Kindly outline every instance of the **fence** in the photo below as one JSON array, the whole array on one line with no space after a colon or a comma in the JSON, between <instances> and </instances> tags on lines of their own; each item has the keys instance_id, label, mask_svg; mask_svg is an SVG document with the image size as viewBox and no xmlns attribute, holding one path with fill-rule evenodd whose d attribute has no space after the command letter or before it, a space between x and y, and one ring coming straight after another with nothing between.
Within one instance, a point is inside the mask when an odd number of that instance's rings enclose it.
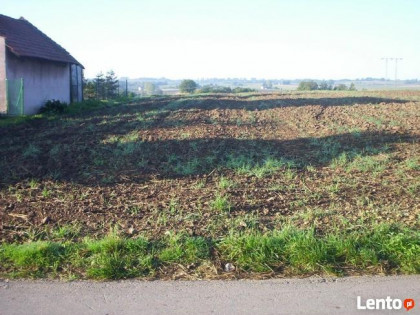
<instances>
[{"instance_id":1,"label":"fence","mask_svg":"<svg viewBox=\"0 0 420 315\"><path fill-rule=\"evenodd\" d=\"M6 84L7 106L7 115L24 115L24 84L23 79L17 79L15 80L6 80Z\"/></svg>"}]
</instances>

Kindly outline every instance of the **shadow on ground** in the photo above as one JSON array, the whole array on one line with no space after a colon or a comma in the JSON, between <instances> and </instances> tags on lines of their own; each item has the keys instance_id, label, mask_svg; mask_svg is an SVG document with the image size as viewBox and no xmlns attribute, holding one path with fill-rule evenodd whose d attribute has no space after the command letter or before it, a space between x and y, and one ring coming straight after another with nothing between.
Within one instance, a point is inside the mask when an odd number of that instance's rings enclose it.
<instances>
[{"instance_id":1,"label":"shadow on ground","mask_svg":"<svg viewBox=\"0 0 420 315\"><path fill-rule=\"evenodd\" d=\"M68 142L68 138L50 142L35 134L31 135L32 141L28 146L12 148L3 151L0 164L1 186L13 185L24 180L34 179L39 180L49 179L92 186L146 181L152 178L168 179L207 174L215 170L230 170L249 175L263 176L285 168L300 169L310 165L317 167L341 162L349 163L356 159L371 156L376 156L382 153L392 153L398 143L419 142L419 137L407 134L395 134L384 132L370 132L350 133L318 138L309 137L283 141L279 140L249 140L226 138L213 138L155 141L133 141L109 143L101 143L96 135L102 140L103 135L96 132L89 136L83 137L77 134Z\"/></svg>"}]
</instances>

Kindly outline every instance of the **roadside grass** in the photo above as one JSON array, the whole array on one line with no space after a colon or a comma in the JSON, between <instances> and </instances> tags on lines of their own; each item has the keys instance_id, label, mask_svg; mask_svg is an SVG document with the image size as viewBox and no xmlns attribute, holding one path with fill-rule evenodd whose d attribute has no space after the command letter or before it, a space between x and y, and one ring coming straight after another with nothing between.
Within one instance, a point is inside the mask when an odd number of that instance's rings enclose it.
<instances>
[{"instance_id":1,"label":"roadside grass","mask_svg":"<svg viewBox=\"0 0 420 315\"><path fill-rule=\"evenodd\" d=\"M412 274L420 272L420 232L400 225L381 224L373 227L350 231L338 230L325 234L317 234L315 227L300 229L289 225L280 230L276 230L265 233L258 232L251 228L241 231L232 228L224 238L212 239L196 236L191 236L183 232L174 233L169 232L161 239L150 239L145 237L127 238L114 231L102 239L94 239L86 238L80 241L74 242L71 234L63 233L55 240L34 242L22 244L0 244L0 276L16 278L24 277L41 278L120 279L139 277L153 278L159 276L164 268L180 268L193 271L203 265L214 265L213 274L202 274L201 277L210 276L214 277L223 272L222 265L229 262L235 265L237 278L245 275L250 272L266 272L286 274L290 276L317 274L345 275L368 271L389 274Z\"/></svg>"}]
</instances>

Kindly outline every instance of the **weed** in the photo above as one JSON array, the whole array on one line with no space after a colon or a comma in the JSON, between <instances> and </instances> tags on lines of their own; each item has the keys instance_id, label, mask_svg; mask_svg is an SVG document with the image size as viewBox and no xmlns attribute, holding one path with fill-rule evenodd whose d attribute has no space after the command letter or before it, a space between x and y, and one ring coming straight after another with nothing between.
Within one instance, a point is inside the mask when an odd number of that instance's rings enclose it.
<instances>
[{"instance_id":1,"label":"weed","mask_svg":"<svg viewBox=\"0 0 420 315\"><path fill-rule=\"evenodd\" d=\"M42 191L42 196L45 198L49 198L51 194L51 191L49 190L45 187Z\"/></svg>"},{"instance_id":2,"label":"weed","mask_svg":"<svg viewBox=\"0 0 420 315\"><path fill-rule=\"evenodd\" d=\"M50 234L53 240L72 240L79 237L80 236L81 228L82 228L80 224L75 224L71 225L66 225L60 226L53 230Z\"/></svg>"},{"instance_id":3,"label":"weed","mask_svg":"<svg viewBox=\"0 0 420 315\"><path fill-rule=\"evenodd\" d=\"M221 176L221 177L218 184L218 188L221 189L227 189L232 187L233 186L233 182L231 181L227 178L223 176Z\"/></svg>"},{"instance_id":4,"label":"weed","mask_svg":"<svg viewBox=\"0 0 420 315\"><path fill-rule=\"evenodd\" d=\"M38 157L38 156L41 152L41 151L37 146L33 144L29 144L24 150L22 154L24 158L34 158Z\"/></svg>"},{"instance_id":5,"label":"weed","mask_svg":"<svg viewBox=\"0 0 420 315\"><path fill-rule=\"evenodd\" d=\"M39 183L38 182L36 179L31 179L29 183L29 185L31 189L35 189L38 188Z\"/></svg>"},{"instance_id":6,"label":"weed","mask_svg":"<svg viewBox=\"0 0 420 315\"><path fill-rule=\"evenodd\" d=\"M420 170L420 158L416 157L408 159L404 162L406 168L410 170Z\"/></svg>"},{"instance_id":7,"label":"weed","mask_svg":"<svg viewBox=\"0 0 420 315\"><path fill-rule=\"evenodd\" d=\"M130 206L132 207L128 207L126 211L128 213L132 215L137 215L141 212L141 208L138 206Z\"/></svg>"},{"instance_id":8,"label":"weed","mask_svg":"<svg viewBox=\"0 0 420 315\"><path fill-rule=\"evenodd\" d=\"M223 196L217 193L214 199L211 203L211 208L219 212L230 212L231 208L231 205L227 196Z\"/></svg>"},{"instance_id":9,"label":"weed","mask_svg":"<svg viewBox=\"0 0 420 315\"><path fill-rule=\"evenodd\" d=\"M204 188L206 184L205 180L199 180L194 186L195 189L200 189Z\"/></svg>"},{"instance_id":10,"label":"weed","mask_svg":"<svg viewBox=\"0 0 420 315\"><path fill-rule=\"evenodd\" d=\"M174 171L178 174L186 176L191 175L197 173L200 167L200 162L198 158L194 158L185 162L181 161L178 161L177 165L175 166Z\"/></svg>"},{"instance_id":11,"label":"weed","mask_svg":"<svg viewBox=\"0 0 420 315\"><path fill-rule=\"evenodd\" d=\"M178 208L178 202L176 200L172 199L171 199L169 203L169 212L173 215L177 212Z\"/></svg>"}]
</instances>

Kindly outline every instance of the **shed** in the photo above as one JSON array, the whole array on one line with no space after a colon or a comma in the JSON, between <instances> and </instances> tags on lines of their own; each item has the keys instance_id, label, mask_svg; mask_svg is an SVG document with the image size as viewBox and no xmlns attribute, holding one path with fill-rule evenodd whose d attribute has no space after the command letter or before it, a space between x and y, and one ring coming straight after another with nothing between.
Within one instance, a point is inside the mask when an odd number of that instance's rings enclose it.
<instances>
[{"instance_id":1,"label":"shed","mask_svg":"<svg viewBox=\"0 0 420 315\"><path fill-rule=\"evenodd\" d=\"M16 19L0 14L0 114L18 115L25 114L35 114L44 105L47 100L55 99L67 103L82 101L83 97L82 78L83 66L63 48L25 19L23 17Z\"/></svg>"}]
</instances>

